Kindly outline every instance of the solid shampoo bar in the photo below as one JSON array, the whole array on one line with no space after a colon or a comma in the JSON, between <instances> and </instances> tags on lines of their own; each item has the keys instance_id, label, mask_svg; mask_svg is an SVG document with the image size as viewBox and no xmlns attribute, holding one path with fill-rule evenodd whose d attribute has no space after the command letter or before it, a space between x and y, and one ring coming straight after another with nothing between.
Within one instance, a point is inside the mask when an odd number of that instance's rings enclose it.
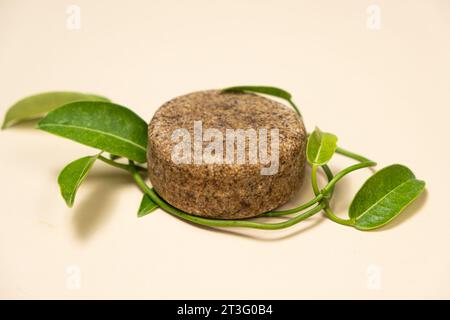
<instances>
[{"instance_id":1,"label":"solid shampoo bar","mask_svg":"<svg viewBox=\"0 0 450 320\"><path fill-rule=\"evenodd\" d=\"M211 218L232 219L252 217L271 210L287 202L302 183L305 164L306 132L301 118L290 108L282 104L258 95L243 93L223 93L213 90L190 93L171 100L160 107L149 124L148 165L149 178L156 192L169 203L179 209L192 214Z\"/></svg>"}]
</instances>

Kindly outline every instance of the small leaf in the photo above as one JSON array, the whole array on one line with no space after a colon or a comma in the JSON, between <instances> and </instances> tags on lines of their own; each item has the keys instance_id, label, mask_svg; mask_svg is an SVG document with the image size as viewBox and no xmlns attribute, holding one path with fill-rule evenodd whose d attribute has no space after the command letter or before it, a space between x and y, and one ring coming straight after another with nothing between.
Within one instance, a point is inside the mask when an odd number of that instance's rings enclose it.
<instances>
[{"instance_id":1,"label":"small leaf","mask_svg":"<svg viewBox=\"0 0 450 320\"><path fill-rule=\"evenodd\" d=\"M97 95L74 92L48 92L34 95L25 98L17 102L12 106L9 109L6 114L2 127L4 129L24 121L41 118L49 112L65 104L76 101L109 101L108 99Z\"/></svg>"},{"instance_id":2,"label":"small leaf","mask_svg":"<svg viewBox=\"0 0 450 320\"><path fill-rule=\"evenodd\" d=\"M116 155L124 157L141 163L146 162L147 134L147 123L132 111L125 107L113 103L105 102L81 101L83 102L74 102L63 106L51 112L43 119L39 123L39 128L46 131Z\"/></svg>"},{"instance_id":3,"label":"small leaf","mask_svg":"<svg viewBox=\"0 0 450 320\"><path fill-rule=\"evenodd\" d=\"M331 133L327 133L323 132L317 127L310 135L308 139L307 148L307 159L310 164L320 166L326 164L332 157L336 149L337 145L337 137Z\"/></svg>"},{"instance_id":4,"label":"small leaf","mask_svg":"<svg viewBox=\"0 0 450 320\"><path fill-rule=\"evenodd\" d=\"M72 207L74 202L75 196L78 188L84 179L98 157L98 155L93 156L87 156L74 161L68 164L61 172L58 177L58 184L59 184L61 193L68 207Z\"/></svg>"},{"instance_id":5,"label":"small leaf","mask_svg":"<svg viewBox=\"0 0 450 320\"><path fill-rule=\"evenodd\" d=\"M282 89L276 87L264 86L232 86L234 87L229 87L222 90L222 92L251 92L265 94L281 98L289 101L292 97L290 93Z\"/></svg>"},{"instance_id":6,"label":"small leaf","mask_svg":"<svg viewBox=\"0 0 450 320\"><path fill-rule=\"evenodd\" d=\"M158 208L158 205L152 201L150 197L146 194L144 194L142 198L138 212L138 217L142 217L152 212Z\"/></svg>"},{"instance_id":7,"label":"small leaf","mask_svg":"<svg viewBox=\"0 0 450 320\"><path fill-rule=\"evenodd\" d=\"M365 182L354 198L350 206L349 213L350 218L354 220L354 225L357 229L364 230L369 230L378 228L386 224L392 220L424 190L425 181L417 180L410 169L402 165L395 164L384 168L373 175Z\"/></svg>"}]
</instances>

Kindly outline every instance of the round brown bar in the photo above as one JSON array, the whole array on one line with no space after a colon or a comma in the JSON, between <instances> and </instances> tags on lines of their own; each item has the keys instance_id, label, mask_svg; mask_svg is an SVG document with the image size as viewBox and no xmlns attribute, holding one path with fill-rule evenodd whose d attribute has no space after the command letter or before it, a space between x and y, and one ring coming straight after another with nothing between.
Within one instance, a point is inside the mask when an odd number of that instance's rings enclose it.
<instances>
[{"instance_id":1,"label":"round brown bar","mask_svg":"<svg viewBox=\"0 0 450 320\"><path fill-rule=\"evenodd\" d=\"M273 100L255 94L239 93L222 93L216 90L211 90L191 93L170 100L160 107L149 124L148 165L149 178L156 192L171 205L190 214L211 218L234 219L253 217L276 208L289 200L295 191L301 186L304 174L306 141L307 135L301 118L290 108ZM248 152L245 164L231 163L193 163L178 163L172 160L172 153L179 140L172 138L175 129L186 129L192 137L191 149L194 160L194 121L202 121L203 132L209 128L219 129L226 138L226 129L253 129L257 131L262 128L266 128L270 155L271 148L270 129L279 129L279 170L273 175L261 175L261 168L270 166L270 164L252 163L248 162ZM202 141L202 147L208 145L209 141ZM223 154L226 155L226 144L224 143ZM238 149L234 147L235 156ZM248 151L248 142L245 150Z\"/></svg>"}]
</instances>

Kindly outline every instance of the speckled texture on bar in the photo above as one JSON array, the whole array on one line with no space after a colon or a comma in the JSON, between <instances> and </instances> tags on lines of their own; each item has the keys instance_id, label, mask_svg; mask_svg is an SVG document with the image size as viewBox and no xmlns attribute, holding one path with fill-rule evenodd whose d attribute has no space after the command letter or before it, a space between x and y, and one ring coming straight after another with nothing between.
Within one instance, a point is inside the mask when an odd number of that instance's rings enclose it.
<instances>
[{"instance_id":1,"label":"speckled texture on bar","mask_svg":"<svg viewBox=\"0 0 450 320\"><path fill-rule=\"evenodd\" d=\"M149 125L148 164L149 178L156 192L169 203L175 207L191 214L210 218L235 219L253 217L276 208L289 200L295 191L301 186L304 174L307 135L301 118L290 108L273 100L255 94L239 93L221 93L215 89L187 94L169 101L159 108ZM280 140L279 155L279 171L273 175L261 175L260 168L270 166L262 163L228 164L175 164L171 158L173 148L179 141L172 141L172 134L175 129L183 128L189 131L193 141L194 133L194 122L199 120L203 122L203 132L208 128L220 129L225 138L225 129L247 129L252 128L258 131L261 128L271 129L278 128ZM203 142L204 148L210 142ZM224 144L224 155L227 150Z\"/></svg>"}]
</instances>

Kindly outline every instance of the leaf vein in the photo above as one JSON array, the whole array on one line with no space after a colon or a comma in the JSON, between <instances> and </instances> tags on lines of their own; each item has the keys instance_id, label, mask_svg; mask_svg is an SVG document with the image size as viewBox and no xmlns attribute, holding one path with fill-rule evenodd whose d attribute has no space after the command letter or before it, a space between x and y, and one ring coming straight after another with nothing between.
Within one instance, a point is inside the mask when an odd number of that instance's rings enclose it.
<instances>
[{"instance_id":1,"label":"leaf vein","mask_svg":"<svg viewBox=\"0 0 450 320\"><path fill-rule=\"evenodd\" d=\"M145 153L146 149L146 148L132 141L119 136L98 130L90 128L77 126L75 125L69 125L63 124L65 125L59 124L40 124L41 129L42 128L49 127L60 127L73 128L88 131L97 133L102 135L109 136L128 143L144 151Z\"/></svg>"},{"instance_id":2,"label":"leaf vein","mask_svg":"<svg viewBox=\"0 0 450 320\"><path fill-rule=\"evenodd\" d=\"M385 195L368 208L360 215L355 218L358 220L359 220L364 216L374 207L380 203L391 194L397 190L399 188L413 179L409 179L400 184L390 191Z\"/></svg>"}]
</instances>

